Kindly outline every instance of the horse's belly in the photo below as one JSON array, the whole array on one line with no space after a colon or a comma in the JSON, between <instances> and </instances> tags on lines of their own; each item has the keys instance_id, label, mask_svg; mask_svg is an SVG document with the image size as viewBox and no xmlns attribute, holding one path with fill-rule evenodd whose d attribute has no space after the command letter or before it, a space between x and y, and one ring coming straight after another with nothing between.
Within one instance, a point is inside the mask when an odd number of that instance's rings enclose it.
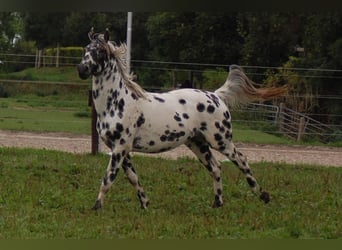
<instances>
[{"instance_id":1,"label":"horse's belly","mask_svg":"<svg viewBox=\"0 0 342 250\"><path fill-rule=\"evenodd\" d=\"M192 136L192 134L188 132L183 131L169 131L167 130L162 133L152 133L144 135L145 134L138 133L134 139L133 144L133 151L137 152L154 153L158 153L167 151L177 147L183 144L189 140Z\"/></svg>"}]
</instances>

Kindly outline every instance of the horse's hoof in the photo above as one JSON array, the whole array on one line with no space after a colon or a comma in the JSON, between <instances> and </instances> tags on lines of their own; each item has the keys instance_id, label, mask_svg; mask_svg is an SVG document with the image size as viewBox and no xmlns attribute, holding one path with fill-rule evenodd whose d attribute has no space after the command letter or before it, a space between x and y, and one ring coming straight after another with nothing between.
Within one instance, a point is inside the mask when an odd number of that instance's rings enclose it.
<instances>
[{"instance_id":1,"label":"horse's hoof","mask_svg":"<svg viewBox=\"0 0 342 250\"><path fill-rule=\"evenodd\" d=\"M95 210L97 210L101 208L102 206L100 199L99 201L98 199L92 209Z\"/></svg>"},{"instance_id":2,"label":"horse's hoof","mask_svg":"<svg viewBox=\"0 0 342 250\"><path fill-rule=\"evenodd\" d=\"M268 192L263 191L260 196L260 198L266 205L270 200L270 196Z\"/></svg>"},{"instance_id":3,"label":"horse's hoof","mask_svg":"<svg viewBox=\"0 0 342 250\"><path fill-rule=\"evenodd\" d=\"M223 203L216 197L215 196L215 200L212 206L212 208L218 208L223 206Z\"/></svg>"},{"instance_id":4,"label":"horse's hoof","mask_svg":"<svg viewBox=\"0 0 342 250\"><path fill-rule=\"evenodd\" d=\"M145 202L147 203L142 203L141 201L141 209L146 210L147 210L149 205L149 201Z\"/></svg>"}]
</instances>

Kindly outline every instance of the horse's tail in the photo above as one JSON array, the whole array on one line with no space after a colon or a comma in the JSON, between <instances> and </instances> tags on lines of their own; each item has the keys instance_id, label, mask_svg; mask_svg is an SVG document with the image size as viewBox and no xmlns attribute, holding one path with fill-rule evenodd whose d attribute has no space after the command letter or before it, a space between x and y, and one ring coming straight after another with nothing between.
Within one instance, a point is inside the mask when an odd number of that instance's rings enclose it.
<instances>
[{"instance_id":1,"label":"horse's tail","mask_svg":"<svg viewBox=\"0 0 342 250\"><path fill-rule=\"evenodd\" d=\"M280 96L286 92L287 88L286 86L280 87L261 88L257 88L257 84L247 77L242 68L236 65L231 65L229 73L226 81L223 86L222 86L214 92L225 102L227 106L232 107L241 105L249 103L255 101L259 101L272 99Z\"/></svg>"}]
</instances>

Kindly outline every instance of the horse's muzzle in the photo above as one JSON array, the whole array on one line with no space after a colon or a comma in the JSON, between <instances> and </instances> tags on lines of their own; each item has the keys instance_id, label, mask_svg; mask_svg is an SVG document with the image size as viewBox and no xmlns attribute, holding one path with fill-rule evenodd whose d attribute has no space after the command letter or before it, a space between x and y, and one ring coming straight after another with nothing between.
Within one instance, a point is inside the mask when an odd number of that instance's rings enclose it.
<instances>
[{"instance_id":1,"label":"horse's muzzle","mask_svg":"<svg viewBox=\"0 0 342 250\"><path fill-rule=\"evenodd\" d=\"M88 78L90 75L90 70L88 66L83 64L81 64L77 65L77 67L78 73L80 78L84 80Z\"/></svg>"}]
</instances>

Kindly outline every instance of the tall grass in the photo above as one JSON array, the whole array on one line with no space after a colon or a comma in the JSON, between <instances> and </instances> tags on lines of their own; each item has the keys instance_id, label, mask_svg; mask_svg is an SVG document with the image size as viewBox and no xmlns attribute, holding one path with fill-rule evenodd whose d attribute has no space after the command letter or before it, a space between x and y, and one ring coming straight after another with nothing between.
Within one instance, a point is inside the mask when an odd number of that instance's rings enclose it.
<instances>
[{"instance_id":1,"label":"tall grass","mask_svg":"<svg viewBox=\"0 0 342 250\"><path fill-rule=\"evenodd\" d=\"M176 161L136 156L132 158L142 184L151 201L150 208L146 211L140 209L135 191L121 171L106 198L104 206L101 210L95 212L90 209L96 198L101 179L108 161L108 155L79 155L43 150L0 148L0 238L7 239L49 238L74 239L115 239L119 238L132 239L136 238L153 239L169 238L184 239L192 239L279 238L283 239L304 238L342 238L342 188L341 183L342 169L316 166L261 163L252 166L256 177L263 187L271 193L271 202L266 205L259 201L250 191L243 175L229 163L224 164L222 177L225 205L221 208L213 210L210 206L213 200L212 180L206 170L197 161L185 158Z\"/></svg>"}]
</instances>

